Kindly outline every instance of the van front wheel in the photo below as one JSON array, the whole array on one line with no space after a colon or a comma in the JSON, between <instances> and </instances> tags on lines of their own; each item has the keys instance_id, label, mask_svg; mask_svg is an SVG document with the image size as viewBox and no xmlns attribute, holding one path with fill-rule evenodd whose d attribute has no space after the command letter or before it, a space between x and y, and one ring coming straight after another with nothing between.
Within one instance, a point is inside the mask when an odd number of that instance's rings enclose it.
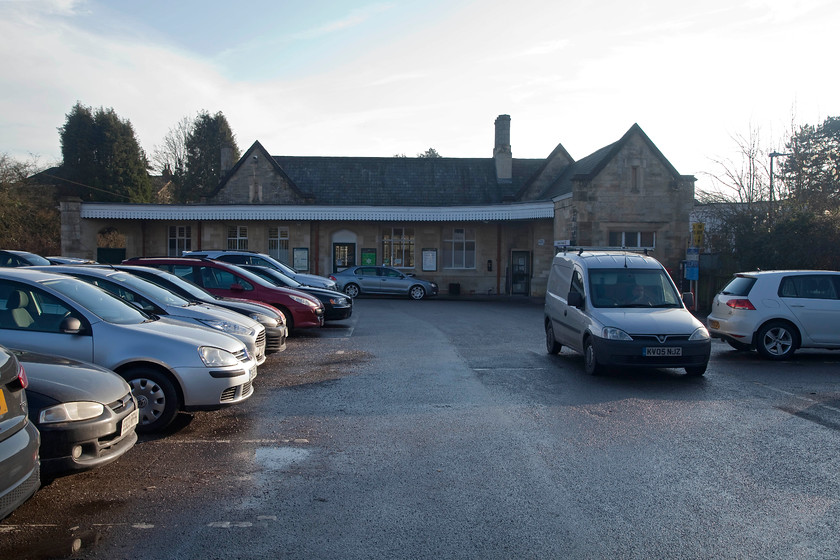
<instances>
[{"instance_id":1,"label":"van front wheel","mask_svg":"<svg viewBox=\"0 0 840 560\"><path fill-rule=\"evenodd\" d=\"M554 335L553 328L551 321L547 321L545 326L546 342L546 349L549 354L557 354L561 351L562 345L556 341L556 339Z\"/></svg>"},{"instance_id":2,"label":"van front wheel","mask_svg":"<svg viewBox=\"0 0 840 560\"><path fill-rule=\"evenodd\" d=\"M602 371L602 366L597 361L594 348L591 339L587 339L584 344L584 360L585 370L588 375L599 375Z\"/></svg>"}]
</instances>

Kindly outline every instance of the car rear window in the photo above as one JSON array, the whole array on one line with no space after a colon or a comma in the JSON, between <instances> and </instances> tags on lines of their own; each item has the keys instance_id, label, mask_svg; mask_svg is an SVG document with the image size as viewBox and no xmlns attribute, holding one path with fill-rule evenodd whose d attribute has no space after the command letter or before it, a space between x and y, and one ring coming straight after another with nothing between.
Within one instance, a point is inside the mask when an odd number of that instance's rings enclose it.
<instances>
[{"instance_id":1,"label":"car rear window","mask_svg":"<svg viewBox=\"0 0 840 560\"><path fill-rule=\"evenodd\" d=\"M732 279L722 291L721 293L725 295L747 296L752 288L756 281L756 277L738 276Z\"/></svg>"}]
</instances>

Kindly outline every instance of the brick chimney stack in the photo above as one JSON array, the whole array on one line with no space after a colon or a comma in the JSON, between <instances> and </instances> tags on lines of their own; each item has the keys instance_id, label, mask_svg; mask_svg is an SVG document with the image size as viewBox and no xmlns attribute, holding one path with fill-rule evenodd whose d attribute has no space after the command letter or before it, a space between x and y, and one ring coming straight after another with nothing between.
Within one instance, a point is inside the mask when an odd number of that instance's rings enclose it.
<instances>
[{"instance_id":1,"label":"brick chimney stack","mask_svg":"<svg viewBox=\"0 0 840 560\"><path fill-rule=\"evenodd\" d=\"M495 163L497 183L510 183L512 180L512 154L510 142L510 115L499 115L495 121L495 144L493 152L493 156Z\"/></svg>"}]
</instances>

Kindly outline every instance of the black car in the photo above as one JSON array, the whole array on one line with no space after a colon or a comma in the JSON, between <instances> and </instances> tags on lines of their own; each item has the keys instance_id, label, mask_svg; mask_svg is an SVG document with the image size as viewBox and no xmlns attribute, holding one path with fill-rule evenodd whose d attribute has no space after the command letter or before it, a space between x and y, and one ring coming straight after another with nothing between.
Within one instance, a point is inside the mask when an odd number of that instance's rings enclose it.
<instances>
[{"instance_id":1,"label":"black car","mask_svg":"<svg viewBox=\"0 0 840 560\"><path fill-rule=\"evenodd\" d=\"M304 285L275 269L256 265L236 265L255 274L280 287L285 287L304 292L319 299L323 303L325 310L324 321L332 321L346 319L351 316L353 307L353 299L338 291Z\"/></svg>"},{"instance_id":2,"label":"black car","mask_svg":"<svg viewBox=\"0 0 840 560\"><path fill-rule=\"evenodd\" d=\"M40 486L40 473L39 450L40 437L38 431L27 415L27 399L25 389L28 384L26 372L12 352L0 347L0 519L5 518L37 491Z\"/></svg>"},{"instance_id":3,"label":"black car","mask_svg":"<svg viewBox=\"0 0 840 560\"><path fill-rule=\"evenodd\" d=\"M114 372L96 365L67 358L15 350L11 350L26 371L29 383L26 394L29 405L29 419L38 429L41 435L41 473L50 477L71 472L87 470L113 462L133 447L137 440L135 429L139 418L138 406L127 382Z\"/></svg>"},{"instance_id":4,"label":"black car","mask_svg":"<svg viewBox=\"0 0 840 560\"><path fill-rule=\"evenodd\" d=\"M200 287L176 275L163 270L151 267L127 265L113 265L113 268L134 274L154 283L176 294L189 301L213 304L235 311L263 324L266 330L266 354L277 352L285 350L288 331L285 316L277 309L262 303L250 300L219 297L212 294Z\"/></svg>"}]
</instances>

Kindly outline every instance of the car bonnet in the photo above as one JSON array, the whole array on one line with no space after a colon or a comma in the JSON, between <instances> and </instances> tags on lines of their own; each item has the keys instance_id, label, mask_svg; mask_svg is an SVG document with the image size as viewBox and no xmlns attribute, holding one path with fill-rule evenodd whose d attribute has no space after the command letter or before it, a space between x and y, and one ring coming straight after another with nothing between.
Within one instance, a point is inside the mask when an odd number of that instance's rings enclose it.
<instances>
[{"instance_id":1,"label":"car bonnet","mask_svg":"<svg viewBox=\"0 0 840 560\"><path fill-rule=\"evenodd\" d=\"M67 358L30 352L16 352L19 360L23 365L29 381L28 391L33 391L62 402L77 401L90 401L106 404L122 399L131 389L125 380L112 371L92 364Z\"/></svg>"}]
</instances>

